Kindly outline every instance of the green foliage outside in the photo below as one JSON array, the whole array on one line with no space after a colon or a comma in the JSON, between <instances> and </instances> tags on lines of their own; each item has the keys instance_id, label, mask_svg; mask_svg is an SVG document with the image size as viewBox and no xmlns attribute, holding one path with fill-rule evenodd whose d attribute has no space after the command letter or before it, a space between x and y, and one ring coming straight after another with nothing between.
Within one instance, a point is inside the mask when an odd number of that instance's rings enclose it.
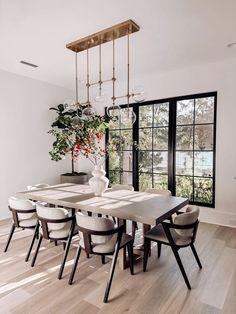
<instances>
[{"instance_id":1,"label":"green foliage outside","mask_svg":"<svg viewBox=\"0 0 236 314\"><path fill-rule=\"evenodd\" d=\"M176 195L189 198L189 199L205 203L212 203L213 193L213 182L212 178L213 166L213 132L214 112L214 100L212 96L208 98L201 98L194 100L185 100L177 102L177 112L176 147L178 158L176 161ZM168 135L169 103L149 105L139 107L139 190L143 191L148 188L153 187L163 189L168 189L168 184L167 167L168 159L166 150L168 150ZM111 184L120 183L124 183L124 175L123 158L121 152L117 152L109 157L109 176ZM117 123L109 133L110 137L120 134L125 134L124 138L128 141L127 147L132 147L132 130L127 131L122 129L131 125L124 126ZM193 154L193 148L198 151Z\"/></svg>"}]
</instances>

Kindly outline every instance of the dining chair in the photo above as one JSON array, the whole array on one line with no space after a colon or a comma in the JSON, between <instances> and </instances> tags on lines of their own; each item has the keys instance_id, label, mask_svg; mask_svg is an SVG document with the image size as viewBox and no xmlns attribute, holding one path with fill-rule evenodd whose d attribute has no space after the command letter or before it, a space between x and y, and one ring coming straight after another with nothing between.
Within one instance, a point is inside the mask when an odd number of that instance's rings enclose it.
<instances>
[{"instance_id":1,"label":"dining chair","mask_svg":"<svg viewBox=\"0 0 236 314\"><path fill-rule=\"evenodd\" d=\"M144 191L148 193L155 194L164 196L168 196L167 197L172 195L172 194L170 190L166 190L154 188L149 188ZM171 215L168 219L172 222L170 223L173 223L173 219Z\"/></svg>"},{"instance_id":2,"label":"dining chair","mask_svg":"<svg viewBox=\"0 0 236 314\"><path fill-rule=\"evenodd\" d=\"M114 185L113 185L110 187L114 190L125 190L134 191L134 187L130 185L116 184Z\"/></svg>"},{"instance_id":3,"label":"dining chair","mask_svg":"<svg viewBox=\"0 0 236 314\"><path fill-rule=\"evenodd\" d=\"M129 263L131 275L133 275L133 238L129 235L123 232L123 226L116 227L114 223L111 219L100 217L92 217L86 216L81 213L76 213L76 219L77 223L80 237L79 245L75 257L73 267L70 275L69 282L70 286L73 282L73 281L80 255L82 249L88 254L100 255L102 259L102 263L105 264L105 255L113 255L112 261L111 265L104 297L103 301L105 304L108 300L110 290L114 273L119 250L127 245L129 259Z\"/></svg>"},{"instance_id":4,"label":"dining chair","mask_svg":"<svg viewBox=\"0 0 236 314\"><path fill-rule=\"evenodd\" d=\"M37 189L50 187L50 185L49 184L41 183L40 184L36 184L31 186L32 185L27 186L28 191L29 190L33 190Z\"/></svg>"},{"instance_id":5,"label":"dining chair","mask_svg":"<svg viewBox=\"0 0 236 314\"><path fill-rule=\"evenodd\" d=\"M161 248L162 244L170 246L173 252L186 284L189 290L191 287L178 252L179 249L190 246L200 269L202 266L194 245L195 240L197 232L198 224L199 208L195 206L188 206L185 212L179 212L175 218L173 224L171 223L163 222L150 230L145 234L144 241L144 248L143 271L145 272L147 267L148 253L149 253L151 241L157 242L158 246L158 259L161 255Z\"/></svg>"},{"instance_id":6,"label":"dining chair","mask_svg":"<svg viewBox=\"0 0 236 314\"><path fill-rule=\"evenodd\" d=\"M36 207L34 202L27 200L19 199L15 197L11 196L8 200L9 206L9 210L11 211L12 215L12 224L8 239L5 247L4 252L7 252L10 243L13 235L16 228L19 228L23 230L26 229L36 229L37 225ZM31 252L37 235L34 231L34 235L33 237L25 260L28 261Z\"/></svg>"},{"instance_id":7,"label":"dining chair","mask_svg":"<svg viewBox=\"0 0 236 314\"><path fill-rule=\"evenodd\" d=\"M134 187L130 185L116 184L110 187L114 190L125 190L134 191ZM135 238L135 235L137 229L138 231L138 226L137 222L133 221L132 222L132 237ZM113 219L114 221L114 218Z\"/></svg>"},{"instance_id":8,"label":"dining chair","mask_svg":"<svg viewBox=\"0 0 236 314\"><path fill-rule=\"evenodd\" d=\"M155 194L166 196L171 196L172 194L170 190L165 190L154 188L149 188L145 190L145 192Z\"/></svg>"},{"instance_id":9,"label":"dining chair","mask_svg":"<svg viewBox=\"0 0 236 314\"><path fill-rule=\"evenodd\" d=\"M39 238L36 250L34 256L32 260L31 266L34 267L38 254L43 238L54 242L58 241L62 241L63 243L64 252L62 261L58 276L59 280L62 276L65 264L68 254L72 238L77 232L75 220L75 216L70 215L68 210L58 207L47 207L38 203L36 205L36 210L39 223L38 228L39 226Z\"/></svg>"}]
</instances>

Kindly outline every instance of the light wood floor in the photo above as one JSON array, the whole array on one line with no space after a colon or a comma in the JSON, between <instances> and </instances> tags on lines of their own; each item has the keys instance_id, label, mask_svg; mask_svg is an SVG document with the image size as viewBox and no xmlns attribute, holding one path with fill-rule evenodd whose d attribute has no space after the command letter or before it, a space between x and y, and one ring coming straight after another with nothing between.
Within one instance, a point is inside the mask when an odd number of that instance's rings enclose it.
<instances>
[{"instance_id":1,"label":"light wood floor","mask_svg":"<svg viewBox=\"0 0 236 314\"><path fill-rule=\"evenodd\" d=\"M135 275L131 276L128 270L123 271L117 267L110 295L110 300L107 305L102 302L110 261L105 265L101 264L100 258L96 257L86 259L83 251L75 278L75 283L71 286L67 285L68 277L75 252L75 247L71 251L62 281L57 279L58 270L61 260L62 246L55 247L52 243L44 242L35 267L31 268L29 263L24 262L25 253L28 247L31 236L31 231L18 231L14 236L7 253L2 253L9 229L9 221L0 222L0 313L45 313L49 314L66 313L84 313L88 314L101 313L128 313L132 314L171 313L209 313L214 314L223 313L236 314L236 229L201 223L199 227L196 243L196 247L204 269L200 271L189 248L179 250L193 290L188 291L173 255L169 247L163 247L161 259L157 260L156 255L156 247L153 248L151 257L148 264L148 271L143 274L141 262L135 266Z\"/></svg>"}]
</instances>

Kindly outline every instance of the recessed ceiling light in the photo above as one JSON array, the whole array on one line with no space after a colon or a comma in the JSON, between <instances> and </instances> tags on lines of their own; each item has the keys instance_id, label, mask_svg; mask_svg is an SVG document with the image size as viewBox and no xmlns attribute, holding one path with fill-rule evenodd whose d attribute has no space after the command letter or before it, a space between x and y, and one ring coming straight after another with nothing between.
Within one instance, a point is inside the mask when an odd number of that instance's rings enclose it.
<instances>
[{"instance_id":1,"label":"recessed ceiling light","mask_svg":"<svg viewBox=\"0 0 236 314\"><path fill-rule=\"evenodd\" d=\"M233 42L228 44L227 45L228 48L236 47L236 42Z\"/></svg>"},{"instance_id":2,"label":"recessed ceiling light","mask_svg":"<svg viewBox=\"0 0 236 314\"><path fill-rule=\"evenodd\" d=\"M28 66L36 68L39 66L35 64L34 64L24 61L20 61L20 63L21 63Z\"/></svg>"}]
</instances>

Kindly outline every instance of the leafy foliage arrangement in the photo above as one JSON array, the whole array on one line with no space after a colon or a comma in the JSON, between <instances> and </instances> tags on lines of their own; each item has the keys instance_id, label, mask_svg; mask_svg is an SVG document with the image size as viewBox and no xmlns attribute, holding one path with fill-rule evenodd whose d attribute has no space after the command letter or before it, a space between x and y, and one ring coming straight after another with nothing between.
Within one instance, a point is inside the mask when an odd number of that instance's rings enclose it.
<instances>
[{"instance_id":1,"label":"leafy foliage arrangement","mask_svg":"<svg viewBox=\"0 0 236 314\"><path fill-rule=\"evenodd\" d=\"M66 111L63 104L60 104L56 107L52 107L48 110L53 110L57 113L57 117L51 126L53 128L48 132L55 137L52 149L49 153L52 160L57 161L64 159L67 154L71 154L72 175L78 175L74 170L74 162L79 155L82 155L91 160L96 165L100 157L103 157L106 153L101 144L106 129L109 125L109 119L105 116L101 116L97 115L93 116L88 119L82 119L82 108L78 108L78 110L74 110Z\"/></svg>"}]
</instances>

